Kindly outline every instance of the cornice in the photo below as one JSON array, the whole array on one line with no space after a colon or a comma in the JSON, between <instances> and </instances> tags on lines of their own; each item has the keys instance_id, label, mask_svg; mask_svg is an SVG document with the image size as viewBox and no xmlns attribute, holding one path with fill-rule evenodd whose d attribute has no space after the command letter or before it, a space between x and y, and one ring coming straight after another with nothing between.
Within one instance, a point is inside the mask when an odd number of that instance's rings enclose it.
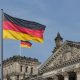
<instances>
[{"instance_id":1,"label":"cornice","mask_svg":"<svg viewBox=\"0 0 80 80\"><path fill-rule=\"evenodd\" d=\"M43 69L42 73L48 72L54 70L62 68L68 66L79 63L80 61L80 56L79 58L71 60L72 61L67 61L64 63L60 65L56 65L55 67L48 67L45 69Z\"/></svg>"}]
</instances>

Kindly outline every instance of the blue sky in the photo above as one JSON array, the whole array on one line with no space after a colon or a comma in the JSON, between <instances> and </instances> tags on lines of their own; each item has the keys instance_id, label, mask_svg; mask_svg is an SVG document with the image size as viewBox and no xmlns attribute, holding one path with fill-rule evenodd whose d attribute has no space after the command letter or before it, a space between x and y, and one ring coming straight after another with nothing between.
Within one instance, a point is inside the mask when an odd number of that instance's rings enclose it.
<instances>
[{"instance_id":1,"label":"blue sky","mask_svg":"<svg viewBox=\"0 0 80 80\"><path fill-rule=\"evenodd\" d=\"M56 37L58 31L59 33L60 31L61 36L64 38L64 42L66 40L76 41L80 42L80 0L0 0L0 9L3 9L6 13L16 17L21 18L26 20L35 21L40 23L46 25L46 28L44 34L44 42L43 44L32 42L34 41L31 41L33 45L32 44L32 48L29 49L27 48L21 50L22 54L22 56L30 57L39 59L39 61L43 63L52 53L52 51L55 46L54 38ZM12 40L4 40L4 46L3 51L4 55L4 59L8 58L14 55L19 55L20 53L20 49L19 45L20 41ZM1 12L0 14L0 19L1 19ZM0 20L0 24L1 24L1 20Z\"/></svg>"}]
</instances>

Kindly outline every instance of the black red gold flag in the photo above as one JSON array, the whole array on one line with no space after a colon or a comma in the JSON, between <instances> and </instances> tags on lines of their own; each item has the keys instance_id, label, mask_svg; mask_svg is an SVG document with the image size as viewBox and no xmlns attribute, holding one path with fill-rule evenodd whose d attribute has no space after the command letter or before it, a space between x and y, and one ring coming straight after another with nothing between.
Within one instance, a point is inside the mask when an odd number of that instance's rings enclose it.
<instances>
[{"instance_id":1,"label":"black red gold flag","mask_svg":"<svg viewBox=\"0 0 80 80\"><path fill-rule=\"evenodd\" d=\"M4 15L3 22L3 38L6 39L12 39L19 40L28 41L32 40L33 41L42 43L43 41L43 35L45 28L45 26L41 24L36 22L30 21L25 20L14 17L11 16L5 13L2 15Z\"/></svg>"},{"instance_id":2,"label":"black red gold flag","mask_svg":"<svg viewBox=\"0 0 80 80\"><path fill-rule=\"evenodd\" d=\"M32 44L31 42L27 41L21 41L20 47L21 46L23 48L31 48Z\"/></svg>"}]
</instances>

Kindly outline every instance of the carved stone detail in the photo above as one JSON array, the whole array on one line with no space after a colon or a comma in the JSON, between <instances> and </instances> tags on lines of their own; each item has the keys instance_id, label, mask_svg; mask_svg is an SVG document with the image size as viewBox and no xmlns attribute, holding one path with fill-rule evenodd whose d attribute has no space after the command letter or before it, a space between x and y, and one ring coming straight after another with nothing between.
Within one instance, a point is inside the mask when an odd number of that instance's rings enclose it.
<instances>
[{"instance_id":1,"label":"carved stone detail","mask_svg":"<svg viewBox=\"0 0 80 80\"><path fill-rule=\"evenodd\" d=\"M66 45L63 46L55 55L55 52L53 58L48 62L50 63L47 63L43 71L48 71L59 68L64 67L67 65L72 65L70 64L76 63L80 61L80 49L74 46L70 46L66 44Z\"/></svg>"}]
</instances>

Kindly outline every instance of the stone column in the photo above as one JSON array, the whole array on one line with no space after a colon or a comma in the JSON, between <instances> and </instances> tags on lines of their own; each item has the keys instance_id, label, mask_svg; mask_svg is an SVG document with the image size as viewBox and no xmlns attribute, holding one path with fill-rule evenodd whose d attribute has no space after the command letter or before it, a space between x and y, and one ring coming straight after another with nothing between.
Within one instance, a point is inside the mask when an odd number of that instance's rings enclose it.
<instances>
[{"instance_id":1,"label":"stone column","mask_svg":"<svg viewBox=\"0 0 80 80\"><path fill-rule=\"evenodd\" d=\"M62 75L64 76L64 80L69 80L69 76L67 72L63 72Z\"/></svg>"},{"instance_id":2,"label":"stone column","mask_svg":"<svg viewBox=\"0 0 80 80\"><path fill-rule=\"evenodd\" d=\"M80 80L80 68L76 69L73 71L76 73L77 79L78 80Z\"/></svg>"},{"instance_id":3,"label":"stone column","mask_svg":"<svg viewBox=\"0 0 80 80\"><path fill-rule=\"evenodd\" d=\"M80 68L79 68L76 73L77 77L77 80L80 80Z\"/></svg>"},{"instance_id":4,"label":"stone column","mask_svg":"<svg viewBox=\"0 0 80 80\"><path fill-rule=\"evenodd\" d=\"M53 80L58 80L58 76L55 75L53 78Z\"/></svg>"},{"instance_id":5,"label":"stone column","mask_svg":"<svg viewBox=\"0 0 80 80\"><path fill-rule=\"evenodd\" d=\"M64 80L69 80L68 76L64 76Z\"/></svg>"},{"instance_id":6,"label":"stone column","mask_svg":"<svg viewBox=\"0 0 80 80\"><path fill-rule=\"evenodd\" d=\"M77 72L77 80L80 80L80 72Z\"/></svg>"}]
</instances>

